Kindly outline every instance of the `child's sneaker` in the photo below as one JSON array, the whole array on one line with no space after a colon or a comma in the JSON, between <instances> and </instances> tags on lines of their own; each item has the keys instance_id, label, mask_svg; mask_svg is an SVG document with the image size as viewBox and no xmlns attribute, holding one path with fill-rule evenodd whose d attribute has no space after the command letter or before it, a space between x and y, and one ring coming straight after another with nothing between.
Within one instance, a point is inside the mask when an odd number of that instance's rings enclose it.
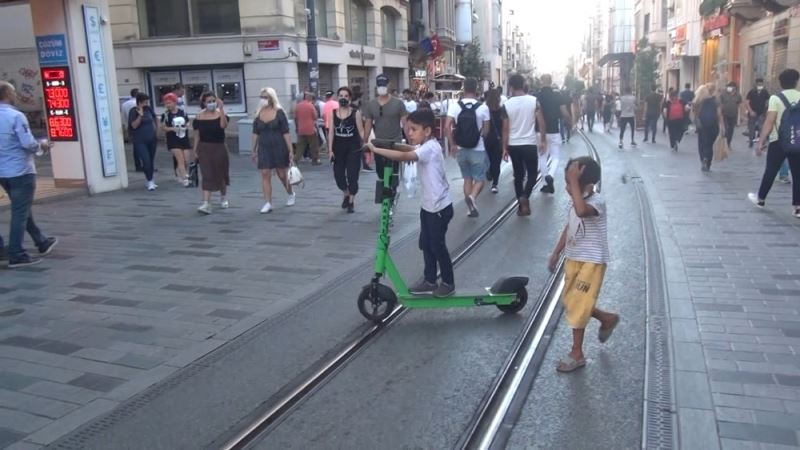
<instances>
[{"instance_id":1,"label":"child's sneaker","mask_svg":"<svg viewBox=\"0 0 800 450\"><path fill-rule=\"evenodd\" d=\"M437 298L444 298L452 296L455 292L455 286L442 282L433 292L433 296Z\"/></svg>"},{"instance_id":2,"label":"child's sneaker","mask_svg":"<svg viewBox=\"0 0 800 450\"><path fill-rule=\"evenodd\" d=\"M419 283L409 288L409 292L414 295L425 294L430 294L434 292L439 286L435 283L431 283L424 280Z\"/></svg>"}]
</instances>

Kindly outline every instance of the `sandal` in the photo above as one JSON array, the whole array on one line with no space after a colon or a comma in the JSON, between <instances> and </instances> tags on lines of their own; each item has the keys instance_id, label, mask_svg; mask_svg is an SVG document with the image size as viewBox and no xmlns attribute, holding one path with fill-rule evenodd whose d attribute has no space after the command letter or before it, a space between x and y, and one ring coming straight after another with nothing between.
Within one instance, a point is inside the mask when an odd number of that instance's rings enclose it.
<instances>
[{"instance_id":1,"label":"sandal","mask_svg":"<svg viewBox=\"0 0 800 450\"><path fill-rule=\"evenodd\" d=\"M614 330L618 324L620 320L619 316L615 314L615 317L612 323L609 327L605 329L601 327L598 332L598 339L600 343L605 343L611 336Z\"/></svg>"},{"instance_id":2,"label":"sandal","mask_svg":"<svg viewBox=\"0 0 800 450\"><path fill-rule=\"evenodd\" d=\"M558 372L566 373L571 372L586 365L586 359L576 360L569 355L567 355L560 360L556 368Z\"/></svg>"}]
</instances>

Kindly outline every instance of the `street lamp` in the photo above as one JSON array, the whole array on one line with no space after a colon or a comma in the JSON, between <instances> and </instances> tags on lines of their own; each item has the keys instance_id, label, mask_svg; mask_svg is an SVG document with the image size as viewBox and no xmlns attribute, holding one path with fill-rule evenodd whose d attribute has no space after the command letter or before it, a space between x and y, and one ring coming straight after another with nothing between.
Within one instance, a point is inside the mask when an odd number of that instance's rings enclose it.
<instances>
[{"instance_id":1,"label":"street lamp","mask_svg":"<svg viewBox=\"0 0 800 450\"><path fill-rule=\"evenodd\" d=\"M316 35L315 16L315 0L306 0L306 6L305 11L307 18L307 44L308 60L307 64L309 73L309 88L311 92L315 97L319 97L319 72L318 49L318 40Z\"/></svg>"}]
</instances>

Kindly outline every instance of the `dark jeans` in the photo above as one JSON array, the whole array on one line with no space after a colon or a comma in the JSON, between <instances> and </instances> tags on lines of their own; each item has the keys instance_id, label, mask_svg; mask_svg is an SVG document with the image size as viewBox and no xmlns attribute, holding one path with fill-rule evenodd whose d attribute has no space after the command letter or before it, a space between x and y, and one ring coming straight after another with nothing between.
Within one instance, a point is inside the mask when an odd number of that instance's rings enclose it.
<instances>
[{"instance_id":1,"label":"dark jeans","mask_svg":"<svg viewBox=\"0 0 800 450\"><path fill-rule=\"evenodd\" d=\"M654 142L656 136L659 114L657 113L655 114L650 114L646 115L645 124L644 136L644 140L648 141L649 136Z\"/></svg>"},{"instance_id":2,"label":"dark jeans","mask_svg":"<svg viewBox=\"0 0 800 450\"><path fill-rule=\"evenodd\" d=\"M508 151L513 167L515 194L517 198L523 197L528 198L532 195L533 188L536 183L538 174L538 151L536 145L522 145L518 146L508 146Z\"/></svg>"},{"instance_id":3,"label":"dark jeans","mask_svg":"<svg viewBox=\"0 0 800 450\"><path fill-rule=\"evenodd\" d=\"M153 181L154 161L157 146L157 142L154 138L153 140L134 140L133 142L134 154L138 156L142 163L142 168L145 174L147 181Z\"/></svg>"},{"instance_id":4,"label":"dark jeans","mask_svg":"<svg viewBox=\"0 0 800 450\"><path fill-rule=\"evenodd\" d=\"M725 137L727 141L729 148L732 141L738 117L736 116L723 116L725 125Z\"/></svg>"},{"instance_id":5,"label":"dark jeans","mask_svg":"<svg viewBox=\"0 0 800 450\"><path fill-rule=\"evenodd\" d=\"M762 200L766 200L767 196L784 161L788 160L792 175L796 177L800 172L800 154L796 153L788 154L784 152L779 142L770 142L767 152L766 165L758 194L758 198ZM792 202L793 206L800 206L800 179L792 181Z\"/></svg>"},{"instance_id":6,"label":"dark jeans","mask_svg":"<svg viewBox=\"0 0 800 450\"><path fill-rule=\"evenodd\" d=\"M570 140L571 136L571 132L572 128L571 123L569 123L562 119L562 120L559 121L559 125L561 137L562 140Z\"/></svg>"},{"instance_id":7,"label":"dark jeans","mask_svg":"<svg viewBox=\"0 0 800 450\"><path fill-rule=\"evenodd\" d=\"M449 223L453 217L453 209L452 204L434 214L421 209L420 216L421 226L420 230L419 247L423 252L424 260L424 277L427 282L434 284L437 280L437 265L444 283L454 286L454 277L453 264L446 245L446 234Z\"/></svg>"},{"instance_id":8,"label":"dark jeans","mask_svg":"<svg viewBox=\"0 0 800 450\"><path fill-rule=\"evenodd\" d=\"M698 149L701 162L707 160L709 164L709 166L713 158L713 145L720 131L719 125L717 124L711 127L704 127L698 128Z\"/></svg>"},{"instance_id":9,"label":"dark jeans","mask_svg":"<svg viewBox=\"0 0 800 450\"><path fill-rule=\"evenodd\" d=\"M665 120L665 123L667 123L669 133L670 145L671 148L675 148L681 141L684 134L684 119L680 119L672 120Z\"/></svg>"},{"instance_id":10,"label":"dark jeans","mask_svg":"<svg viewBox=\"0 0 800 450\"><path fill-rule=\"evenodd\" d=\"M624 137L627 125L630 125L631 129L631 142L635 142L635 121L634 117L619 117L618 121L620 128L620 142L622 142Z\"/></svg>"},{"instance_id":11,"label":"dark jeans","mask_svg":"<svg viewBox=\"0 0 800 450\"><path fill-rule=\"evenodd\" d=\"M136 171L140 171L144 168L143 167L142 163L134 148L134 151L132 152L135 169ZM132 142L131 132L130 128L126 127L125 134L126 138L127 138L126 142Z\"/></svg>"},{"instance_id":12,"label":"dark jeans","mask_svg":"<svg viewBox=\"0 0 800 450\"><path fill-rule=\"evenodd\" d=\"M13 262L25 256L26 252L23 247L24 232L27 231L36 245L40 246L46 242L47 238L40 230L35 223L32 214L32 206L36 185L36 174L27 174L21 176L9 178L0 178L0 184L9 197L11 204L11 217L8 249L9 261ZM0 249L3 249L3 242L0 236Z\"/></svg>"},{"instance_id":13,"label":"dark jeans","mask_svg":"<svg viewBox=\"0 0 800 450\"><path fill-rule=\"evenodd\" d=\"M596 113L596 111L587 111L586 114L586 121L588 129L591 132L593 129L595 121Z\"/></svg>"},{"instance_id":14,"label":"dark jeans","mask_svg":"<svg viewBox=\"0 0 800 450\"><path fill-rule=\"evenodd\" d=\"M749 146L752 147L755 143L753 142L757 135L759 135L765 119L765 115L763 114L761 115L750 115L748 118L748 129L750 142Z\"/></svg>"},{"instance_id":15,"label":"dark jeans","mask_svg":"<svg viewBox=\"0 0 800 450\"><path fill-rule=\"evenodd\" d=\"M341 191L345 191L352 195L357 195L359 188L358 182L361 168L361 164L363 153L360 148L354 149L336 150L334 147L334 153L333 168L335 181L337 186Z\"/></svg>"},{"instance_id":16,"label":"dark jeans","mask_svg":"<svg viewBox=\"0 0 800 450\"><path fill-rule=\"evenodd\" d=\"M486 142L485 145L487 154L489 161L489 165L488 178L492 181L492 185L495 186L498 184L500 174L502 158L502 151L500 142Z\"/></svg>"},{"instance_id":17,"label":"dark jeans","mask_svg":"<svg viewBox=\"0 0 800 450\"><path fill-rule=\"evenodd\" d=\"M391 167L393 168L393 174L399 174L399 162L390 160L378 154L374 154L375 168L379 179L383 180L384 172L387 162L391 163Z\"/></svg>"}]
</instances>

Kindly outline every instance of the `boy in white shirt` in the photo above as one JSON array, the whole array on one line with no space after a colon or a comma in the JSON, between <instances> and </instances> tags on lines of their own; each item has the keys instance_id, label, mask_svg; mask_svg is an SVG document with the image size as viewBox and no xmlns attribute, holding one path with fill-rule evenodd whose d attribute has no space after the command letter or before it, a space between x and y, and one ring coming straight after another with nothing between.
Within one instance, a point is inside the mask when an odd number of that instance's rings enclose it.
<instances>
[{"instance_id":1,"label":"boy in white shirt","mask_svg":"<svg viewBox=\"0 0 800 450\"><path fill-rule=\"evenodd\" d=\"M431 293L436 297L447 297L453 295L455 291L453 264L446 245L446 234L449 223L453 216L453 209L444 164L444 155L440 144L433 134L436 118L430 109L420 109L408 115L406 122L406 136L410 143L417 146L396 144L394 149L377 148L371 143L367 145L371 151L388 159L396 161L417 162L418 177L420 181L422 196L422 202L420 214L421 227L420 231L419 246L424 256L424 280L417 285L410 287L409 291L413 294L424 294ZM441 275L442 282L437 284L437 265Z\"/></svg>"}]
</instances>

